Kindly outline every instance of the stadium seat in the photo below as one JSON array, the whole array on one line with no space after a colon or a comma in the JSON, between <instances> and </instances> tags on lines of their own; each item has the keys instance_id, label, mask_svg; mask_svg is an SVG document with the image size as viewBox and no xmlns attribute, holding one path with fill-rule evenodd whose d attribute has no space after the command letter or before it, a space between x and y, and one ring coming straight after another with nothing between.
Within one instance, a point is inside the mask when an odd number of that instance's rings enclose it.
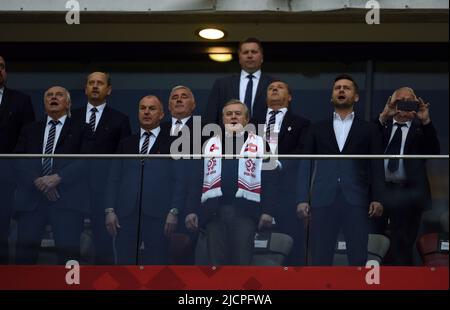
<instances>
[{"instance_id":1,"label":"stadium seat","mask_svg":"<svg viewBox=\"0 0 450 310\"><path fill-rule=\"evenodd\" d=\"M389 238L383 235L379 234L369 234L368 239L368 260L376 260L381 266L384 258L389 248L390 244ZM343 235L340 234L337 241L333 262L333 266L348 266L348 260L346 250L346 243Z\"/></svg>"},{"instance_id":2,"label":"stadium seat","mask_svg":"<svg viewBox=\"0 0 450 310\"><path fill-rule=\"evenodd\" d=\"M256 233L255 238L254 254L252 260L252 265L259 266L282 266L284 263L286 258L289 254L292 248L293 242L292 237L286 234L273 232L265 232L261 233Z\"/></svg>"},{"instance_id":3,"label":"stadium seat","mask_svg":"<svg viewBox=\"0 0 450 310\"><path fill-rule=\"evenodd\" d=\"M388 251L390 246L390 242L389 238L384 235L378 234L369 234L368 245L368 260L376 260L381 265L385 256Z\"/></svg>"},{"instance_id":4,"label":"stadium seat","mask_svg":"<svg viewBox=\"0 0 450 310\"><path fill-rule=\"evenodd\" d=\"M448 250L449 252L449 242L448 233L431 233L423 235L419 238L416 245L424 266L449 266Z\"/></svg>"},{"instance_id":5,"label":"stadium seat","mask_svg":"<svg viewBox=\"0 0 450 310\"><path fill-rule=\"evenodd\" d=\"M181 233L173 233L170 240L169 251L169 263L176 265L183 265L187 263L187 258L191 255L190 253L192 250L192 242L190 238L187 234Z\"/></svg>"}]
</instances>

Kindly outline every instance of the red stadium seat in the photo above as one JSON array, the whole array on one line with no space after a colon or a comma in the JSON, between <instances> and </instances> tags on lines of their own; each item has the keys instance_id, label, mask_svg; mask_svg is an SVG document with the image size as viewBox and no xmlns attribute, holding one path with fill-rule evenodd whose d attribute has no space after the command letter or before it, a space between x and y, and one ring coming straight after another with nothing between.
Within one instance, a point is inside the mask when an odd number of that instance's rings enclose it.
<instances>
[{"instance_id":1,"label":"red stadium seat","mask_svg":"<svg viewBox=\"0 0 450 310\"><path fill-rule=\"evenodd\" d=\"M449 266L449 260L448 255L449 247L449 241L448 234L430 233L421 236L417 242L417 249L421 256L424 266Z\"/></svg>"},{"instance_id":2,"label":"red stadium seat","mask_svg":"<svg viewBox=\"0 0 450 310\"><path fill-rule=\"evenodd\" d=\"M169 251L169 263L177 265L183 265L187 263L187 258L190 256L193 249L191 238L186 234L182 233L173 233L170 240Z\"/></svg>"}]
</instances>

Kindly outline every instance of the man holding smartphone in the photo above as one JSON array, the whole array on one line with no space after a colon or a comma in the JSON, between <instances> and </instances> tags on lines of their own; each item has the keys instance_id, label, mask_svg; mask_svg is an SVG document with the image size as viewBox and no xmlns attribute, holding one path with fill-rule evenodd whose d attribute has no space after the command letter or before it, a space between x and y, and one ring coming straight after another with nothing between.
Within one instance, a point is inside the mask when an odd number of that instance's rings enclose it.
<instances>
[{"instance_id":1,"label":"man holding smartphone","mask_svg":"<svg viewBox=\"0 0 450 310\"><path fill-rule=\"evenodd\" d=\"M426 170L425 159L384 159L386 189L385 202L385 212L377 225L378 230L384 232L389 219L391 235L391 261L387 264L400 265L412 265L413 248L417 235L423 210L431 208L431 194ZM387 155L432 155L439 154L440 147L436 131L431 121L429 110L430 104L425 102L422 98L416 96L413 89L405 86L396 90L388 100L377 121L379 128L383 135L383 146Z\"/></svg>"}]
</instances>

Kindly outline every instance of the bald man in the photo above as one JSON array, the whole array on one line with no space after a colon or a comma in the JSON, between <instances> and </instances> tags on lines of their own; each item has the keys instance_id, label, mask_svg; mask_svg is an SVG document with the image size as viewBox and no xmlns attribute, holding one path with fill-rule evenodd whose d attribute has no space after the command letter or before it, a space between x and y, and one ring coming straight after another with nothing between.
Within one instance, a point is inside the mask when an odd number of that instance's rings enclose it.
<instances>
[{"instance_id":1,"label":"bald man","mask_svg":"<svg viewBox=\"0 0 450 310\"><path fill-rule=\"evenodd\" d=\"M86 105L82 108L74 110L72 114L74 119L81 126L87 125L90 130L90 134L86 136L84 144L88 149L90 154L114 154L121 139L127 137L131 134L131 130L129 118L125 114L110 107L107 101L112 92L112 85L110 73L104 72L91 72L86 79L85 92L87 99ZM106 183L104 177L109 172L111 160L102 160L97 159L88 161L90 165L88 175L89 193L91 210L90 215L95 251L95 265L108 265L113 264L113 249L110 237L105 229L104 220L105 199Z\"/></svg>"},{"instance_id":2,"label":"bald man","mask_svg":"<svg viewBox=\"0 0 450 310\"><path fill-rule=\"evenodd\" d=\"M152 158L147 160L133 159L125 159L115 161L112 168L108 186L106 217L106 229L114 237L117 251L117 264L138 264L163 265L168 263L168 251L169 239L178 225L178 215L185 199L185 183L184 166L181 160L177 161L170 159L156 159ZM118 154L170 154L170 129L160 127L160 122L164 116L163 107L160 100L155 96L150 95L142 98L139 103L138 117L140 125L139 133L122 140L118 149ZM145 245L145 255L136 255L143 241Z\"/></svg>"},{"instance_id":3,"label":"bald man","mask_svg":"<svg viewBox=\"0 0 450 310\"><path fill-rule=\"evenodd\" d=\"M379 232L384 232L389 219L391 235L391 257L387 257L387 264L400 265L413 265L413 247L419 228L422 211L431 208L431 194L426 169L425 160L418 159L400 160L385 159L385 179L386 183L385 206L385 213L377 224ZM377 121L378 126L383 135L383 144L386 154L412 155L417 154L435 155L440 153L440 146L435 129L432 122L429 110L430 104L417 96L411 87L401 87L394 92L387 102Z\"/></svg>"}]
</instances>

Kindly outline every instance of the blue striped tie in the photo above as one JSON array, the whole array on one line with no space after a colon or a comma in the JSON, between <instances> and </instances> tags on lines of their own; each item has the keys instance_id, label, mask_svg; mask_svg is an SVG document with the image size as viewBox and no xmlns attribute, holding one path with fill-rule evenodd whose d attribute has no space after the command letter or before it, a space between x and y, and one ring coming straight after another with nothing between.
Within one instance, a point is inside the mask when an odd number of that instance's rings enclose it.
<instances>
[{"instance_id":1,"label":"blue striped tie","mask_svg":"<svg viewBox=\"0 0 450 310\"><path fill-rule=\"evenodd\" d=\"M276 117L276 115L281 111L274 111L274 110L268 113L271 115L267 124L266 129L266 140L268 141L270 140L270 136L273 131L275 123Z\"/></svg>"},{"instance_id":2,"label":"blue striped tie","mask_svg":"<svg viewBox=\"0 0 450 310\"><path fill-rule=\"evenodd\" d=\"M54 144L55 143L56 127L61 122L59 121L52 120L47 124L51 125L48 136L45 151L44 155L45 154L53 154ZM50 175L52 171L52 158L48 157L43 159L42 168L42 174L43 176Z\"/></svg>"},{"instance_id":3,"label":"blue striped tie","mask_svg":"<svg viewBox=\"0 0 450 310\"><path fill-rule=\"evenodd\" d=\"M150 138L151 133L149 132L144 132L142 136L145 136L145 139L141 148L140 154L141 153L143 155L147 155L149 146ZM140 160L143 162L144 159Z\"/></svg>"},{"instance_id":4,"label":"blue striped tie","mask_svg":"<svg viewBox=\"0 0 450 310\"><path fill-rule=\"evenodd\" d=\"M95 133L96 121L96 112L98 112L98 111L95 107L90 110L91 114L89 122L89 125L91 129L92 133Z\"/></svg>"}]
</instances>

